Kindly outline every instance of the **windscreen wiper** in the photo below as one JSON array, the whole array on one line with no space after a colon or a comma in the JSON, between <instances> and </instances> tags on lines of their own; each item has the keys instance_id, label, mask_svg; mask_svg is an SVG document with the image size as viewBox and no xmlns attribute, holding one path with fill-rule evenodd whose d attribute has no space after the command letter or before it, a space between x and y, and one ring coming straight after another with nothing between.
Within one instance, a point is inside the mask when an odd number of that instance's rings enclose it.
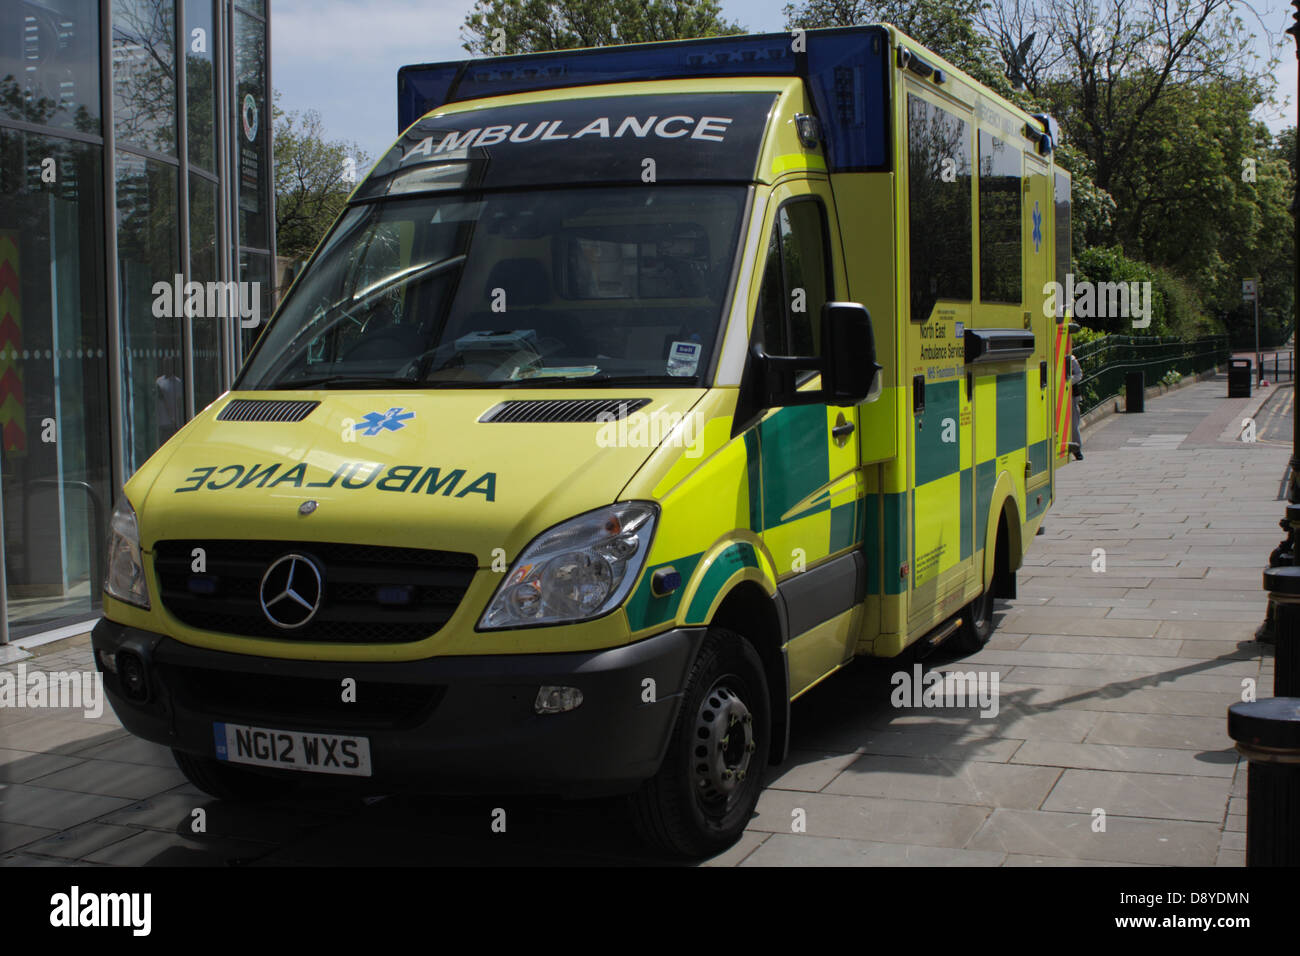
<instances>
[{"instance_id":1,"label":"windscreen wiper","mask_svg":"<svg viewBox=\"0 0 1300 956\"><path fill-rule=\"evenodd\" d=\"M418 388L422 385L411 379L394 377L348 375L338 374L303 379L283 380L265 390L285 390L319 388L380 388L396 386Z\"/></svg>"}]
</instances>

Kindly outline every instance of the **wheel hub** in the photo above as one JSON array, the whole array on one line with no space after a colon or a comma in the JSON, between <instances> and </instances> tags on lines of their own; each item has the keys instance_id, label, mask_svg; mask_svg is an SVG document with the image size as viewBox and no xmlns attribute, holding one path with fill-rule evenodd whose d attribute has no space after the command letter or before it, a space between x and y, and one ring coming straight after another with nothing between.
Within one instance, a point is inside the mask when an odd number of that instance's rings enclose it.
<instances>
[{"instance_id":1,"label":"wheel hub","mask_svg":"<svg viewBox=\"0 0 1300 956\"><path fill-rule=\"evenodd\" d=\"M741 698L729 686L719 681L704 698L696 718L693 768L698 793L706 802L730 801L749 774L753 755L756 750L752 714Z\"/></svg>"}]
</instances>

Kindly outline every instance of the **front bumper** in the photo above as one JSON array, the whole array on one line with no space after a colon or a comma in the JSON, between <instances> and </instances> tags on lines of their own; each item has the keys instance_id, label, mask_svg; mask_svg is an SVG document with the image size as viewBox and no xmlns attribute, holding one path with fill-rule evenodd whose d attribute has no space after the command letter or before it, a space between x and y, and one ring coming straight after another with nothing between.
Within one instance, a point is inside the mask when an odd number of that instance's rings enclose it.
<instances>
[{"instance_id":1,"label":"front bumper","mask_svg":"<svg viewBox=\"0 0 1300 956\"><path fill-rule=\"evenodd\" d=\"M112 707L127 730L145 739L194 754L214 757L213 723L222 722L368 738L374 775L367 782L447 793L518 792L577 796L631 790L657 771L667 748L687 676L705 632L703 628L680 628L623 647L583 653L442 657L408 662L318 662L251 657L194 647L158 634L101 619L92 632L95 657ZM533 703L542 684L579 687L584 703L566 714L537 715ZM131 700L117 674L104 667L103 654L119 661L119 652L134 653L144 665L146 697ZM355 778L309 773L291 773L305 783L345 785ZM346 680L355 681L354 700L344 701Z\"/></svg>"}]
</instances>

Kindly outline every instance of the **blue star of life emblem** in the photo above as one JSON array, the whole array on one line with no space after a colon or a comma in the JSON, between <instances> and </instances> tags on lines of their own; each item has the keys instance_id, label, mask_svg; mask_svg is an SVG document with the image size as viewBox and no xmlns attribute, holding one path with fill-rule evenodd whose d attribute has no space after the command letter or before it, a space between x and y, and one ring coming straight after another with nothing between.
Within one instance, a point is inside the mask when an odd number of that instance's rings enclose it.
<instances>
[{"instance_id":1,"label":"blue star of life emblem","mask_svg":"<svg viewBox=\"0 0 1300 956\"><path fill-rule=\"evenodd\" d=\"M365 415L362 420L354 425L354 430L361 431L363 435L371 436L379 435L382 431L395 431L405 427L405 422L415 417L415 412L405 412L403 408L398 407L389 409L386 413L372 412Z\"/></svg>"},{"instance_id":2,"label":"blue star of life emblem","mask_svg":"<svg viewBox=\"0 0 1300 956\"><path fill-rule=\"evenodd\" d=\"M1033 231L1032 236L1036 253L1039 251L1042 239L1042 231L1041 227L1042 221L1042 216L1040 211L1038 202L1035 200L1032 217L1033 221Z\"/></svg>"}]
</instances>

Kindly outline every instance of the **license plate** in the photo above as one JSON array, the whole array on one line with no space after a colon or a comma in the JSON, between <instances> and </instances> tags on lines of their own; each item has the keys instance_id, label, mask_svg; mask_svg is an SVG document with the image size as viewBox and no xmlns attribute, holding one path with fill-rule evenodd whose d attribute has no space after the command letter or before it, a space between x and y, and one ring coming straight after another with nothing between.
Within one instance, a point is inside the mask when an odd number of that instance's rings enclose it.
<instances>
[{"instance_id":1,"label":"license plate","mask_svg":"<svg viewBox=\"0 0 1300 956\"><path fill-rule=\"evenodd\" d=\"M216 758L228 762L308 772L362 776L368 777L372 774L368 738L272 729L216 722L214 728Z\"/></svg>"}]
</instances>

